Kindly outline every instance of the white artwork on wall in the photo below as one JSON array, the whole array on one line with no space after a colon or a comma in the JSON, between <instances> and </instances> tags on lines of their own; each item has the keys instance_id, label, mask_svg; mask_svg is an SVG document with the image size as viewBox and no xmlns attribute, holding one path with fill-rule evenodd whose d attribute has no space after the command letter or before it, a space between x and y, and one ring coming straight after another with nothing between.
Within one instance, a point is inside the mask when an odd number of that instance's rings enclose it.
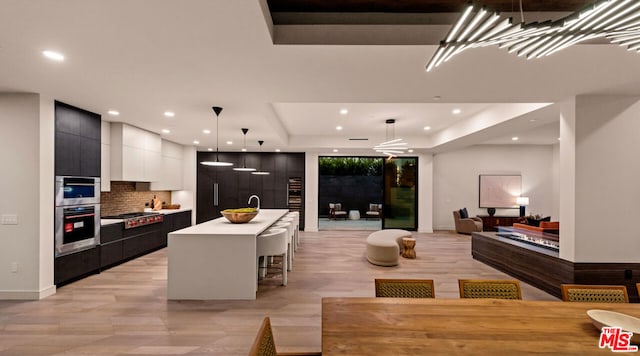
<instances>
[{"instance_id":1,"label":"white artwork on wall","mask_svg":"<svg viewBox=\"0 0 640 356\"><path fill-rule=\"evenodd\" d=\"M516 199L521 195L521 182L522 180L520 175L480 175L479 182L479 208L519 208Z\"/></svg>"}]
</instances>

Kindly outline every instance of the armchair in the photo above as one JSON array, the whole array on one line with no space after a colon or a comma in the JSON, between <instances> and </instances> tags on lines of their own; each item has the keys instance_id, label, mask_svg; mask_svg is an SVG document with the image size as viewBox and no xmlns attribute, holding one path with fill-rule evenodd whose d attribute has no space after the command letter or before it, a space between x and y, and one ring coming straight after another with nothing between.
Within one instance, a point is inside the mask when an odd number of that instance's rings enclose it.
<instances>
[{"instance_id":1,"label":"armchair","mask_svg":"<svg viewBox=\"0 0 640 356\"><path fill-rule=\"evenodd\" d=\"M382 217L382 204L369 204L368 210L365 214L366 218L381 219Z\"/></svg>"},{"instance_id":2,"label":"armchair","mask_svg":"<svg viewBox=\"0 0 640 356\"><path fill-rule=\"evenodd\" d=\"M342 218L346 219L347 217L347 212L343 210L342 209L341 203L329 203L329 219L333 219L335 220L338 218Z\"/></svg>"},{"instance_id":3,"label":"armchair","mask_svg":"<svg viewBox=\"0 0 640 356\"><path fill-rule=\"evenodd\" d=\"M460 216L460 212L456 210L457 211L453 211L453 215L454 219L455 227L457 233L470 234L473 232L480 232L483 230L483 226L482 219L477 217L461 218Z\"/></svg>"}]
</instances>

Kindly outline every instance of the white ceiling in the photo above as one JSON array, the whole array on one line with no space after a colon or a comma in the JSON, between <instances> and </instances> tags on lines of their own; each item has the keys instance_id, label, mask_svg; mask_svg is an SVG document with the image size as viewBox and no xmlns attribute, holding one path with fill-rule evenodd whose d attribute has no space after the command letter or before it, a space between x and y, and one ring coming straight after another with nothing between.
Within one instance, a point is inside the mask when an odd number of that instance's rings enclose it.
<instances>
[{"instance_id":1,"label":"white ceiling","mask_svg":"<svg viewBox=\"0 0 640 356\"><path fill-rule=\"evenodd\" d=\"M427 149L443 143L448 131L476 125L485 112L508 112L511 103L550 103L579 94L619 94L640 95L640 56L615 45L585 45L573 47L541 60L527 61L495 48L470 50L426 74L424 67L436 46L380 45L274 45L259 0L191 0L187 2L172 0L67 0L47 1L25 0L0 0L0 92L35 92L102 114L105 120L127 122L159 134L164 127L173 131L164 138L184 144L199 140L201 149L215 146L215 117L210 106L222 106L224 110L220 116L220 150L239 150L242 145L241 127L250 128L247 138L250 149L257 150L257 140L265 139L264 149L304 150L306 138L313 136L312 149L329 152L334 148L356 149L369 147L385 136L385 119L396 118L395 137L413 137L412 146ZM503 125L484 126L474 142L465 134L467 144L487 142L503 144L506 137L525 135L532 123L521 111L500 119ZM553 109L541 109L531 115L545 116L533 126L542 126L535 138L517 142L550 144L558 135L552 128L558 117ZM58 50L66 56L64 63L50 62L39 53L46 49ZM349 142L348 137L368 137L369 141ZM120 117L107 116L108 109L120 110ZM164 110L175 111L175 118L164 118ZM337 112L342 107L350 110L344 118ZM334 127L342 121L345 130L337 132ZM452 108L463 109L460 115L451 115ZM433 127L429 134L421 129L427 125ZM208 135L201 133L206 128L214 131Z\"/></svg>"}]
</instances>

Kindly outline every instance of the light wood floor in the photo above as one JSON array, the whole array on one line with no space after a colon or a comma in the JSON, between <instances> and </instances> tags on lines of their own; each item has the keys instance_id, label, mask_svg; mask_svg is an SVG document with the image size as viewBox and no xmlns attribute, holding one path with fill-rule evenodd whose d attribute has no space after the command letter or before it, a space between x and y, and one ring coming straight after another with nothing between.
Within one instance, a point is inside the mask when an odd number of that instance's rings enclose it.
<instances>
[{"instance_id":1,"label":"light wood floor","mask_svg":"<svg viewBox=\"0 0 640 356\"><path fill-rule=\"evenodd\" d=\"M470 258L470 237L444 232L429 234L415 234L417 260L402 259L398 267L380 267L369 264L364 257L366 231L332 231L316 233L301 233L301 244L295 256L294 269L289 275L288 287L281 287L279 276L269 275L260 285L256 301L166 301L166 280L167 268L166 249L156 252L58 289L57 294L40 301L0 301L0 355L246 355L264 316L271 316L278 351L321 350L321 298L331 296L374 296L374 278L429 278L435 280L436 298L458 298L457 278L505 279L510 277ZM526 284L522 284L523 299L552 300L556 298ZM217 271L202 271L209 274Z\"/></svg>"}]
</instances>

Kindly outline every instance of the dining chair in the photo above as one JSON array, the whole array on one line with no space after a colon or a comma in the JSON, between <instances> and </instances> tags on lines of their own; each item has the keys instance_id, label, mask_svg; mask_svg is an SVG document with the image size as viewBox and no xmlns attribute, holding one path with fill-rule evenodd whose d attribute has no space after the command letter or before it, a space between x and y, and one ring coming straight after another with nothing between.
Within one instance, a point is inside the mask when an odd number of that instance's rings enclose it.
<instances>
[{"instance_id":1,"label":"dining chair","mask_svg":"<svg viewBox=\"0 0 640 356\"><path fill-rule=\"evenodd\" d=\"M608 285L588 285L566 284L561 284L562 296L563 301L572 302L591 302L614 303L629 303L629 300L626 286Z\"/></svg>"},{"instance_id":2,"label":"dining chair","mask_svg":"<svg viewBox=\"0 0 640 356\"><path fill-rule=\"evenodd\" d=\"M250 350L249 356L273 356L282 355L293 356L297 355L301 356L305 356L321 355L321 352L288 353L277 353L274 340L269 317L265 317L256 337Z\"/></svg>"},{"instance_id":3,"label":"dining chair","mask_svg":"<svg viewBox=\"0 0 640 356\"><path fill-rule=\"evenodd\" d=\"M433 280L419 279L375 279L375 287L376 297L410 298L435 298L434 285Z\"/></svg>"},{"instance_id":4,"label":"dining chair","mask_svg":"<svg viewBox=\"0 0 640 356\"><path fill-rule=\"evenodd\" d=\"M640 283L637 283L636 286L638 295L640 296Z\"/></svg>"},{"instance_id":5,"label":"dining chair","mask_svg":"<svg viewBox=\"0 0 640 356\"><path fill-rule=\"evenodd\" d=\"M522 299L520 284L518 280L484 280L460 279L459 284L460 298L484 298L507 299Z\"/></svg>"}]
</instances>

